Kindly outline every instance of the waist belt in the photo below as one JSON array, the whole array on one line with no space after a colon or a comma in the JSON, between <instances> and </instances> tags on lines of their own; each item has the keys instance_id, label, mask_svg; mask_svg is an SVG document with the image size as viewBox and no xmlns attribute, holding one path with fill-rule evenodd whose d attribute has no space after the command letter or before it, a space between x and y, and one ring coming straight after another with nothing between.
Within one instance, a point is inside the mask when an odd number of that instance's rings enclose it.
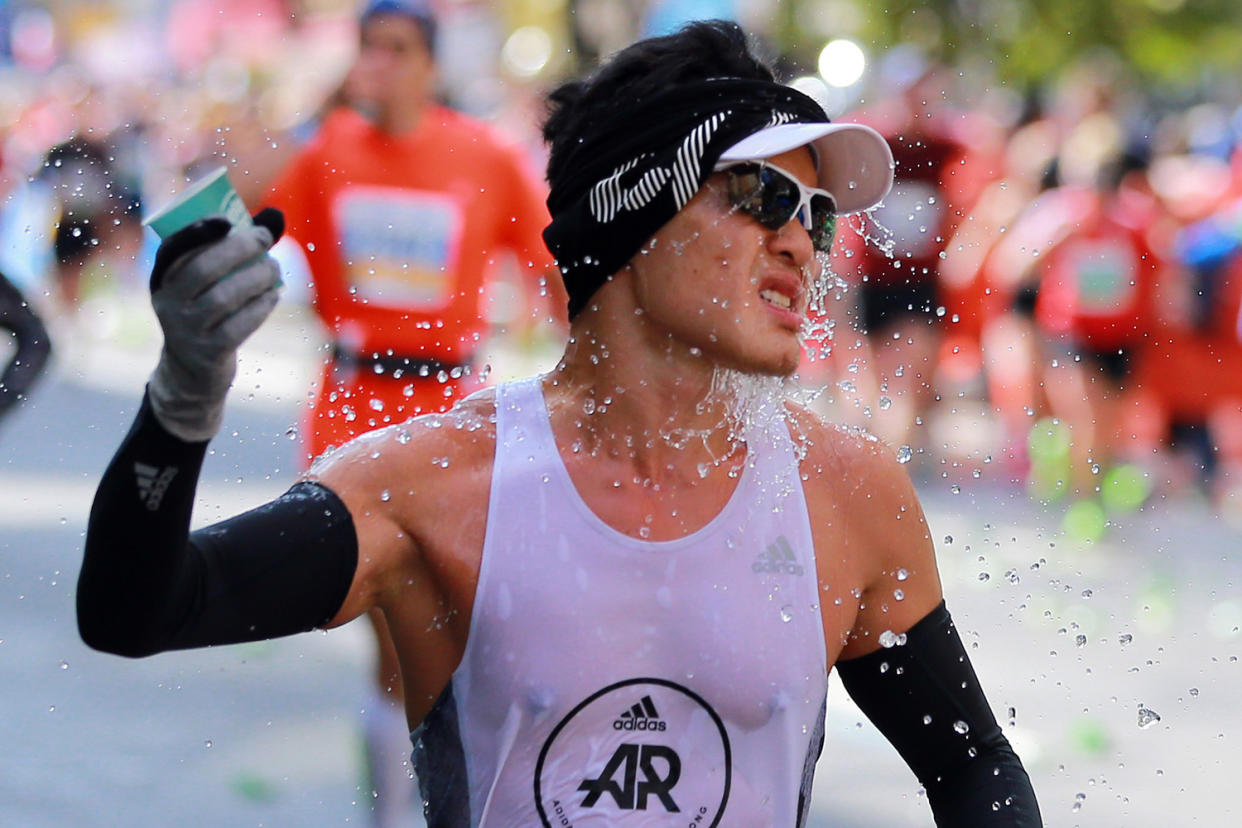
<instances>
[{"instance_id":1,"label":"waist belt","mask_svg":"<svg viewBox=\"0 0 1242 828\"><path fill-rule=\"evenodd\" d=\"M331 353L333 362L342 367L350 369L360 369L369 368L379 375L388 375L395 379L411 374L421 377L434 377L443 372L455 378L470 372L470 362L443 362L432 358L398 355L390 352L382 353L361 354L345 349L338 343L333 343Z\"/></svg>"}]
</instances>

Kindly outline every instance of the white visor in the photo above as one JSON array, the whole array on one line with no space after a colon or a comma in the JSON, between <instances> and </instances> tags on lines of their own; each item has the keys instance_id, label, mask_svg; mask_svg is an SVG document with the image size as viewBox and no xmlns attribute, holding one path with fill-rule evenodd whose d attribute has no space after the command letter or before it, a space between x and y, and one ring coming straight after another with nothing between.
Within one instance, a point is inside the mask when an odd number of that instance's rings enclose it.
<instances>
[{"instance_id":1,"label":"white visor","mask_svg":"<svg viewBox=\"0 0 1242 828\"><path fill-rule=\"evenodd\" d=\"M818 186L833 194L839 213L846 214L866 210L875 206L888 194L893 182L894 163L890 147L877 131L864 125L847 123L793 123L768 127L753 134L733 145L720 156L716 169L747 161L760 161L803 146L810 146L817 157Z\"/></svg>"}]
</instances>

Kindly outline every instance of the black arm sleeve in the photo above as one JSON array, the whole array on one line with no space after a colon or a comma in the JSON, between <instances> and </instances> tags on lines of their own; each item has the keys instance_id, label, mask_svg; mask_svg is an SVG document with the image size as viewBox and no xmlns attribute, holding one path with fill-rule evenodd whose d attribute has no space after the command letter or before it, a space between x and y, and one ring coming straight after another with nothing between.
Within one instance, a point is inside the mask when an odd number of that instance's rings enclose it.
<instances>
[{"instance_id":1,"label":"black arm sleeve","mask_svg":"<svg viewBox=\"0 0 1242 828\"><path fill-rule=\"evenodd\" d=\"M18 290L4 275L0 273L0 327L11 332L16 341L16 350L9 364L0 375L0 416L24 397L46 364L50 353L50 343L46 328Z\"/></svg>"},{"instance_id":2,"label":"black arm sleeve","mask_svg":"<svg viewBox=\"0 0 1242 828\"><path fill-rule=\"evenodd\" d=\"M937 827L950 828L1001 826L1008 828L1038 828L1042 822L1036 798L1027 773L996 722L944 602L907 632L905 643L835 665L847 692L898 751L927 791Z\"/></svg>"},{"instance_id":3,"label":"black arm sleeve","mask_svg":"<svg viewBox=\"0 0 1242 828\"><path fill-rule=\"evenodd\" d=\"M299 483L276 500L241 515L190 534L189 525L197 481L207 444L184 442L162 429L145 397L135 421L100 482L90 515L76 599L79 630L84 641L93 648L134 658L168 650L257 640L302 632L329 622L345 600L357 565L357 539L348 509L332 491L316 483Z\"/></svg>"}]
</instances>

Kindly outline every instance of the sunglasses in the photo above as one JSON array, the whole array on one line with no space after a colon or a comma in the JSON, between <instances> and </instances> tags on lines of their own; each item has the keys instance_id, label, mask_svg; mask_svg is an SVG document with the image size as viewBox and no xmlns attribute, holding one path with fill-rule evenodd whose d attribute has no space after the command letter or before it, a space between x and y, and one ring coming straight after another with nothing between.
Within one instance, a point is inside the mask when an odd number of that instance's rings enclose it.
<instances>
[{"instance_id":1,"label":"sunglasses","mask_svg":"<svg viewBox=\"0 0 1242 828\"><path fill-rule=\"evenodd\" d=\"M727 193L731 204L743 213L753 218L767 229L778 230L796 216L809 235L815 251L829 253L835 235L837 220L836 201L828 191L805 186L792 174L768 162L744 162L723 168L728 180Z\"/></svg>"}]
</instances>

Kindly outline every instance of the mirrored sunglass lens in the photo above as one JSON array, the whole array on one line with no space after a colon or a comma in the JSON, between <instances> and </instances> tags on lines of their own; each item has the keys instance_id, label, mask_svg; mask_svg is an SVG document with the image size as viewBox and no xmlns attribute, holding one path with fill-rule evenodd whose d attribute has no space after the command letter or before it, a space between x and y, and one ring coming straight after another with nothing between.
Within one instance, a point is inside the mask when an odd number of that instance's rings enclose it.
<instances>
[{"instance_id":1,"label":"mirrored sunglass lens","mask_svg":"<svg viewBox=\"0 0 1242 828\"><path fill-rule=\"evenodd\" d=\"M764 213L760 220L768 229L777 230L784 226L794 215L800 205L801 193L796 183L784 175L768 167L762 170L763 196L762 200Z\"/></svg>"},{"instance_id":2,"label":"mirrored sunglass lens","mask_svg":"<svg viewBox=\"0 0 1242 828\"><path fill-rule=\"evenodd\" d=\"M738 209L750 216L757 218L762 209L763 187L758 168L753 166L734 167L729 170L728 193L730 203Z\"/></svg>"},{"instance_id":3,"label":"mirrored sunglass lens","mask_svg":"<svg viewBox=\"0 0 1242 828\"><path fill-rule=\"evenodd\" d=\"M832 200L824 196L817 195L812 197L811 203L812 213L812 223L811 236L814 247L821 252L828 252L835 236L837 220L835 205Z\"/></svg>"}]
</instances>

